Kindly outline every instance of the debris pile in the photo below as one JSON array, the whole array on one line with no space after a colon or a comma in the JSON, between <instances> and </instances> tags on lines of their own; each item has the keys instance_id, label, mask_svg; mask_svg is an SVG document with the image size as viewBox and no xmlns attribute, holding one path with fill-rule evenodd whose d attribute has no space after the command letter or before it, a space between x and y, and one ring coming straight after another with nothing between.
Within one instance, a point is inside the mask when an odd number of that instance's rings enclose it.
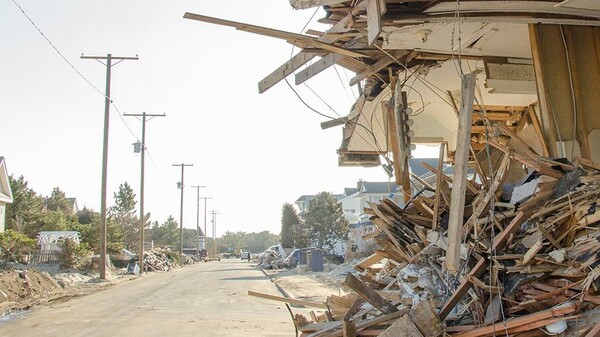
<instances>
[{"instance_id":1,"label":"debris pile","mask_svg":"<svg viewBox=\"0 0 600 337\"><path fill-rule=\"evenodd\" d=\"M158 272L169 271L180 266L180 256L176 253L167 248L155 248L150 251L144 253L144 271L153 271Z\"/></svg>"},{"instance_id":2,"label":"debris pile","mask_svg":"<svg viewBox=\"0 0 600 337\"><path fill-rule=\"evenodd\" d=\"M326 302L327 310L320 315L312 311L309 318L295 313L294 322L302 336L443 336L544 336L549 335L580 336L600 336L600 164L577 157L572 163L562 159L552 160L537 155L511 130L501 125L493 128L489 148L473 158L475 170L465 186L464 214L454 243L451 233L451 195L456 187L451 177L440 175L435 186L427 186L434 194L418 193L401 208L388 198L365 209L378 230L364 237L374 239L381 249L355 265L356 275L348 272L344 284L355 292L345 296L330 296ZM457 268L454 272L448 266L450 248L458 245Z\"/></svg>"},{"instance_id":3,"label":"debris pile","mask_svg":"<svg viewBox=\"0 0 600 337\"><path fill-rule=\"evenodd\" d=\"M0 304L7 304L9 307L11 303L20 303L24 301L31 300L40 299L45 297L62 293L63 289L47 272L41 272L34 269L21 270L13 269L0 271Z\"/></svg>"}]
</instances>

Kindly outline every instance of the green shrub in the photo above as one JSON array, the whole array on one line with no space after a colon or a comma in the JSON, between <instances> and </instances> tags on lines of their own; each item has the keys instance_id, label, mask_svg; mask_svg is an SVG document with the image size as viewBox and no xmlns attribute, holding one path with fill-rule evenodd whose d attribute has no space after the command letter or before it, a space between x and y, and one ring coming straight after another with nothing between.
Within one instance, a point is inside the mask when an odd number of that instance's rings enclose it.
<instances>
[{"instance_id":1,"label":"green shrub","mask_svg":"<svg viewBox=\"0 0 600 337\"><path fill-rule=\"evenodd\" d=\"M37 244L36 240L30 238L25 235L10 229L7 229L4 233L0 233L0 248L2 259L7 262L16 262L22 255L31 253L31 251L35 248Z\"/></svg>"},{"instance_id":2,"label":"green shrub","mask_svg":"<svg viewBox=\"0 0 600 337\"><path fill-rule=\"evenodd\" d=\"M61 247L60 256L60 266L63 268L75 268L79 266L84 259L89 253L89 246L85 243L78 244L75 240L69 238L59 245Z\"/></svg>"}]
</instances>

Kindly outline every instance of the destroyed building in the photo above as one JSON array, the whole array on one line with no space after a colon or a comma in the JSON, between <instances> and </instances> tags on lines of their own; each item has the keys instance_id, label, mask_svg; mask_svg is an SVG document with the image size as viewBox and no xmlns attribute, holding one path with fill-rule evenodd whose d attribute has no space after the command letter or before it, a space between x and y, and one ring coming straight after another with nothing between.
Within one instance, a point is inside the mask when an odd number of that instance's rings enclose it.
<instances>
[{"instance_id":1,"label":"destroyed building","mask_svg":"<svg viewBox=\"0 0 600 337\"><path fill-rule=\"evenodd\" d=\"M543 336L547 335L600 336L600 243L598 199L600 192L600 94L600 2L592 0L505 1L385 0L289 0L294 9L322 8L325 15L318 21L330 25L327 31L308 30L300 34L188 13L184 17L285 40L301 50L257 84L260 92L264 92L291 74L299 85L335 64L356 73L349 84L359 86L361 94L347 116L321 123L323 128L342 126L341 145L337 151L340 165L385 166L405 193L403 207L387 199L366 209L378 230L367 235L375 239L381 250L356 265L359 275L348 274L346 285L355 291L347 297L330 296L324 315L294 316L298 332L308 336L443 336ZM414 144L441 144L438 167L424 166L437 176L432 183L412 177L408 164ZM430 195L412 191L411 180L434 194ZM442 174L444 161L453 165L452 175Z\"/></svg>"}]
</instances>

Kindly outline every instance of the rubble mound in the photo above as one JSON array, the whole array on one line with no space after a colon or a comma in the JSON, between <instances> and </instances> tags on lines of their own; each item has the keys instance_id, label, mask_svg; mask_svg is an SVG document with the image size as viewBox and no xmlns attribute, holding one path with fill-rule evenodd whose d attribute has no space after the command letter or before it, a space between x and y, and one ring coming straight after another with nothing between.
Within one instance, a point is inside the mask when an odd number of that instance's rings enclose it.
<instances>
[{"instance_id":1,"label":"rubble mound","mask_svg":"<svg viewBox=\"0 0 600 337\"><path fill-rule=\"evenodd\" d=\"M0 271L0 304L8 302L21 302L32 299L36 299L60 293L64 290L47 272L41 272L34 269L23 270L11 269Z\"/></svg>"}]
</instances>

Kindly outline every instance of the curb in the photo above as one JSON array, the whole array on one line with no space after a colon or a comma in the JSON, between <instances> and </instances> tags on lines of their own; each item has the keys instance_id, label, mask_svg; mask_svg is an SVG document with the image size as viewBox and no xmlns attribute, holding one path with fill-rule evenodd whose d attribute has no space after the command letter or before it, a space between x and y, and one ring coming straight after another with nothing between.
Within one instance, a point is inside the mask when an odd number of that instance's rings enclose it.
<instances>
[{"instance_id":1,"label":"curb","mask_svg":"<svg viewBox=\"0 0 600 337\"><path fill-rule=\"evenodd\" d=\"M283 296L287 298L291 298L291 296L286 292L284 288L283 288L273 280L273 278L267 273L266 273L264 269L259 267L260 269L266 277L268 277L271 282L275 285L278 290Z\"/></svg>"}]
</instances>

